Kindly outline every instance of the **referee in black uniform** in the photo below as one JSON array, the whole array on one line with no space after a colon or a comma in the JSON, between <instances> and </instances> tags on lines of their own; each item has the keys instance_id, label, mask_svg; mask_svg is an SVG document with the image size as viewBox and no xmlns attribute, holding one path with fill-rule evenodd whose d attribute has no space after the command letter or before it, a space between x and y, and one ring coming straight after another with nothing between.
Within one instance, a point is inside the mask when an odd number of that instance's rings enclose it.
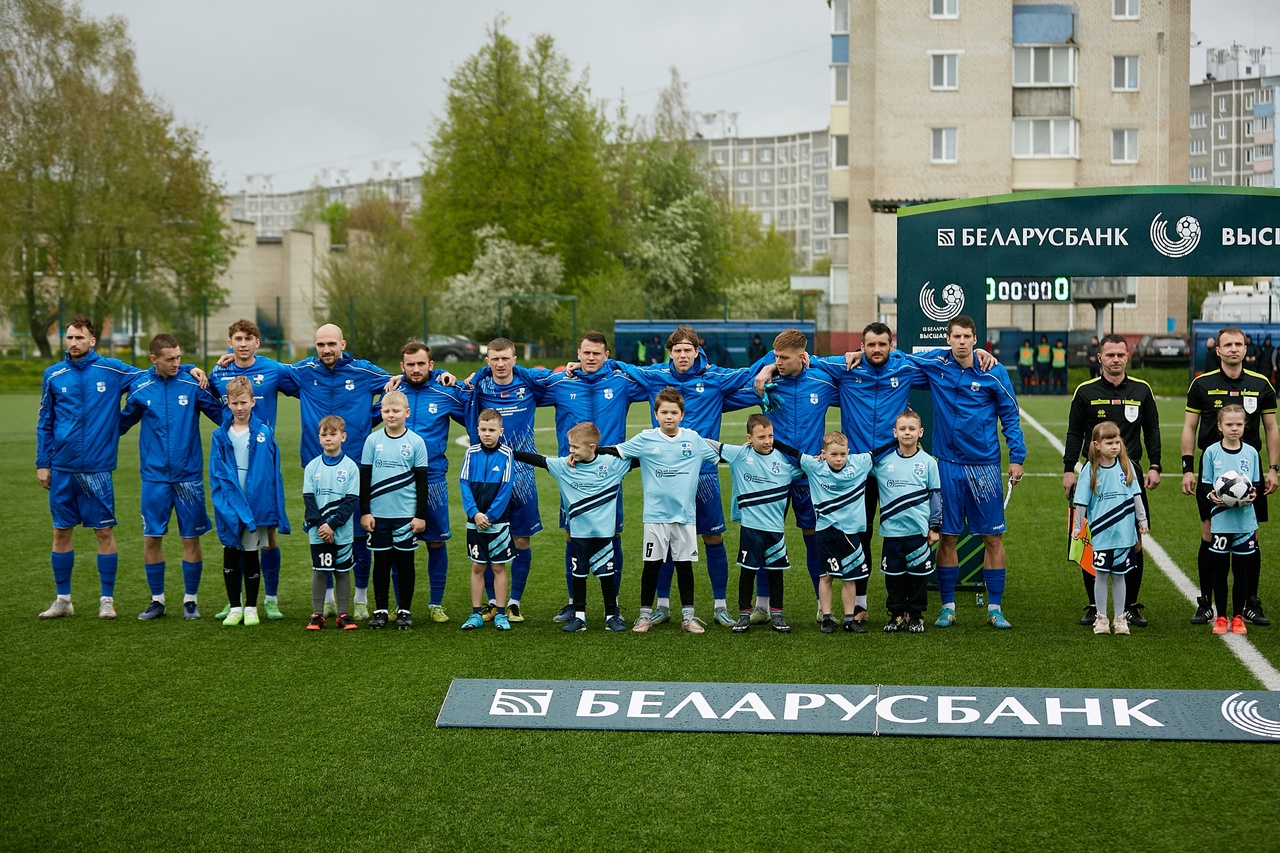
<instances>
[{"instance_id":1,"label":"referee in black uniform","mask_svg":"<svg viewBox=\"0 0 1280 853\"><path fill-rule=\"evenodd\" d=\"M1222 365L1195 378L1188 389L1185 418L1181 439L1183 494L1196 495L1202 526L1202 537L1198 557L1200 597L1191 624L1207 624L1213 620L1211 597L1213 572L1209 550L1210 541L1209 520L1211 505L1207 497L1211 485L1200 483L1193 466L1193 452L1196 446L1202 451L1222 438L1217 422L1218 411L1227 404L1240 404L1247 414L1243 441L1263 455L1262 433L1265 429L1269 468L1265 476L1263 493L1253 503L1258 523L1266 522L1268 516L1266 496L1276 491L1280 478L1280 432L1277 426L1275 391L1267 376L1243 368L1247 346L1245 334L1239 329L1227 326L1217 334L1217 353ZM1256 625L1265 626L1271 623L1263 612L1258 592L1259 574L1253 574L1247 579L1244 618Z\"/></svg>"},{"instance_id":2,"label":"referee in black uniform","mask_svg":"<svg viewBox=\"0 0 1280 853\"><path fill-rule=\"evenodd\" d=\"M1077 480L1075 467L1086 450L1095 425L1109 420L1117 425L1135 470L1141 470L1144 441L1149 459L1149 467L1143 481L1142 501L1150 519L1150 513L1146 491L1158 487L1160 480L1161 441L1158 410L1152 390L1147 382L1126 375L1129 356L1128 344L1123 336L1111 334L1102 338L1099 344L1098 362L1101 372L1099 377L1083 383L1076 388L1071 404L1065 445L1063 486L1069 503L1073 498ZM1125 611L1131 625L1144 628L1149 622L1140 614L1144 606L1138 600L1144 568L1144 553L1140 549L1134 554L1135 564L1127 576ZM1080 621L1080 625L1093 625L1096 612L1093 576L1081 569L1089 602Z\"/></svg>"}]
</instances>

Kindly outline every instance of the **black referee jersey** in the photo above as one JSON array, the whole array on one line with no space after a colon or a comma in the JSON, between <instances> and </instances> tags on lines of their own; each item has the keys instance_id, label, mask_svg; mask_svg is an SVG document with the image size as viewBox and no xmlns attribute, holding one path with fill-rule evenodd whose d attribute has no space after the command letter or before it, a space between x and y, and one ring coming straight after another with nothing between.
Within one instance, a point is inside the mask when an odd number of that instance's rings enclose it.
<instances>
[{"instance_id":1,"label":"black referee jersey","mask_svg":"<svg viewBox=\"0 0 1280 853\"><path fill-rule=\"evenodd\" d=\"M1264 455L1262 437L1262 415L1276 412L1276 395L1271 383L1263 374L1245 369L1233 380L1218 369L1196 377L1190 384L1187 395L1186 411L1200 415L1198 430L1197 445L1201 451L1223 438L1217 424L1217 412L1228 404L1240 404L1246 412L1246 423L1242 440Z\"/></svg>"},{"instance_id":2,"label":"black referee jersey","mask_svg":"<svg viewBox=\"0 0 1280 853\"><path fill-rule=\"evenodd\" d=\"M1119 384L1113 384L1103 376L1077 385L1071 404L1064 453L1064 472L1072 472L1091 438L1093 430L1098 423L1111 420L1117 425L1131 461L1139 471L1145 445L1150 464L1160 471L1161 457L1161 440L1158 410L1152 390L1145 381L1126 375Z\"/></svg>"}]
</instances>

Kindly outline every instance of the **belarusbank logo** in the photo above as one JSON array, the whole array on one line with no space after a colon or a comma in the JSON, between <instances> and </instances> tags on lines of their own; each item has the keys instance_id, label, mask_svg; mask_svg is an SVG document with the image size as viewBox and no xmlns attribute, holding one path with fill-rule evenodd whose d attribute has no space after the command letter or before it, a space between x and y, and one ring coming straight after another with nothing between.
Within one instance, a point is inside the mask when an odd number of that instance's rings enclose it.
<instances>
[{"instance_id":1,"label":"belarusbank logo","mask_svg":"<svg viewBox=\"0 0 1280 853\"><path fill-rule=\"evenodd\" d=\"M436 721L439 727L670 731L871 735L1232 741L1280 744L1280 692L941 687L655 682L546 681L454 679Z\"/></svg>"},{"instance_id":2,"label":"belarusbank logo","mask_svg":"<svg viewBox=\"0 0 1280 853\"><path fill-rule=\"evenodd\" d=\"M930 282L926 282L920 291L919 303L922 311L926 317L938 323L947 322L960 314L963 310L965 299L963 290L958 284L950 283L941 288L941 304Z\"/></svg>"}]
</instances>

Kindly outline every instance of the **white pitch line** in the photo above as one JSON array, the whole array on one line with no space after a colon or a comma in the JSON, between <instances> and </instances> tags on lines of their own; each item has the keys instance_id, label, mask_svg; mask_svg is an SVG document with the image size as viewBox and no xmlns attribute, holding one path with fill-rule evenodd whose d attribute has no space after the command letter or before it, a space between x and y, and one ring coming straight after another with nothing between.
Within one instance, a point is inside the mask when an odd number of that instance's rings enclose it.
<instances>
[{"instance_id":1,"label":"white pitch line","mask_svg":"<svg viewBox=\"0 0 1280 853\"><path fill-rule=\"evenodd\" d=\"M1261 683L1266 690L1280 690L1280 673L1243 635L1227 634L1220 635L1231 651ZM1143 536L1143 546L1152 559L1178 591L1182 593L1191 605L1195 606L1199 591L1184 572L1150 534ZM1060 453L1066 453L1064 444L1024 410L1020 410L1020 419L1039 433Z\"/></svg>"}]
</instances>

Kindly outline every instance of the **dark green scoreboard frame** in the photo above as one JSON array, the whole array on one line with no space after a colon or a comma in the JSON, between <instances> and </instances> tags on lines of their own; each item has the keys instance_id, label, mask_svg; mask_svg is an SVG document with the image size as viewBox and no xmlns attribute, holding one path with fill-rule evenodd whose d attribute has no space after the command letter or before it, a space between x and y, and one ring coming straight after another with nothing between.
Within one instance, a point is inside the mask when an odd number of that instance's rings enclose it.
<instances>
[{"instance_id":1,"label":"dark green scoreboard frame","mask_svg":"<svg viewBox=\"0 0 1280 853\"><path fill-rule=\"evenodd\" d=\"M907 351L945 346L946 320L965 313L975 320L979 342L986 338L986 279L1014 276L1133 276L1280 275L1280 190L1236 187L1150 186L1146 187L1113 187L1019 193L905 207L898 210L898 348ZM980 589L983 552L980 538L964 536L960 545L962 587ZM912 405L921 411L926 423L925 447L933 430L932 407L927 394L914 394Z\"/></svg>"}]
</instances>

